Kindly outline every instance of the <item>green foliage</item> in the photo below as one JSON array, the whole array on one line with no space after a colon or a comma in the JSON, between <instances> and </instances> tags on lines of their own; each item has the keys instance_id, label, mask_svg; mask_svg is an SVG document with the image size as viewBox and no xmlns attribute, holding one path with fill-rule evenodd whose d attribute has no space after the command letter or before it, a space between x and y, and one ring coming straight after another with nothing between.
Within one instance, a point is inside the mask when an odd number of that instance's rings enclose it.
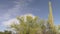
<instances>
[{"instance_id":1,"label":"green foliage","mask_svg":"<svg viewBox=\"0 0 60 34\"><path fill-rule=\"evenodd\" d=\"M58 30L60 30L60 25L57 30L55 24L54 27L51 27L51 26L47 21L39 19L38 17L26 16L26 19L23 15L22 17L17 17L18 21L19 19L19 24L16 24L14 23L10 26L15 29L18 34L58 34Z\"/></svg>"}]
</instances>

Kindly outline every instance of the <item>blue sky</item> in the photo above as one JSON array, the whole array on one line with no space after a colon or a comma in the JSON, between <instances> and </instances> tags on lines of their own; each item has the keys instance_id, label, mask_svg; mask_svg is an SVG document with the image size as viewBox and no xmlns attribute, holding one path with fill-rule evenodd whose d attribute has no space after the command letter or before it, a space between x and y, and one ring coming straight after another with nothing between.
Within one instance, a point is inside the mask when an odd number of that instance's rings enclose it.
<instances>
[{"instance_id":1,"label":"blue sky","mask_svg":"<svg viewBox=\"0 0 60 34\"><path fill-rule=\"evenodd\" d=\"M3 23L11 19L16 18L16 16L19 16L25 14L30 13L36 16L39 16L40 18L47 19L48 17L49 12L48 5L49 0L0 0L0 30L4 30L5 28L6 27L2 26L2 22ZM51 0L52 4L53 11L54 21L55 24L58 25L60 24L60 3L59 5L60 1L60 0Z\"/></svg>"}]
</instances>

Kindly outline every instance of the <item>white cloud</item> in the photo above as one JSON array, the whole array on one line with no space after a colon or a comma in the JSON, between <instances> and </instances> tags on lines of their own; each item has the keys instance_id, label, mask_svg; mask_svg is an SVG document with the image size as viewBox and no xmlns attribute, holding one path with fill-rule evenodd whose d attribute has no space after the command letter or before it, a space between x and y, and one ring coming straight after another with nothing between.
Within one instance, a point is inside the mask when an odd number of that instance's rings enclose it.
<instances>
[{"instance_id":1,"label":"white cloud","mask_svg":"<svg viewBox=\"0 0 60 34\"><path fill-rule=\"evenodd\" d=\"M2 26L9 26L13 23L19 24L17 23L19 23L17 19L13 18L15 19L11 19L7 21L2 22Z\"/></svg>"}]
</instances>

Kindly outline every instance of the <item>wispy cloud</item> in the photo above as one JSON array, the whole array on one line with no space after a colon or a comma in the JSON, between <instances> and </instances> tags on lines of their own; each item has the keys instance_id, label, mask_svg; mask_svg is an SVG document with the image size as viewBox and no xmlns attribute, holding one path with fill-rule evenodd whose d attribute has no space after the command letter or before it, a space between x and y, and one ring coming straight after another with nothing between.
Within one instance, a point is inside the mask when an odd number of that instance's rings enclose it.
<instances>
[{"instance_id":1,"label":"wispy cloud","mask_svg":"<svg viewBox=\"0 0 60 34\"><path fill-rule=\"evenodd\" d=\"M25 7L29 4L25 2L29 2L27 1L31 2L33 0L21 0L17 2L18 1L15 1L13 2L17 4L15 5L11 8L6 9L5 13L1 16L0 15L0 19L5 20L7 20L11 18L12 17L22 14L22 13L32 11L30 10L31 8L30 9L27 7ZM4 9L3 8L3 10L4 10Z\"/></svg>"},{"instance_id":2,"label":"wispy cloud","mask_svg":"<svg viewBox=\"0 0 60 34\"><path fill-rule=\"evenodd\" d=\"M0 15L0 19L4 19L2 20L6 19L10 19L13 14L16 15L19 10L20 7L19 6L16 2L13 2L17 4L18 5L15 5L11 8L6 9L5 13L3 14L2 15L1 17ZM4 9L3 8L3 10L4 10Z\"/></svg>"}]
</instances>

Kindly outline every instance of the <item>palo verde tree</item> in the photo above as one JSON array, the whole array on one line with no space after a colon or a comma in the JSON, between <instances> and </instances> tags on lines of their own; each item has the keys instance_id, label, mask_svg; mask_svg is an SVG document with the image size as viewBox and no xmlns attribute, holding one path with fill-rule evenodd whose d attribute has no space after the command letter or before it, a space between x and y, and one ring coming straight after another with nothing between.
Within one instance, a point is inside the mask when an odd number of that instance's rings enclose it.
<instances>
[{"instance_id":1,"label":"palo verde tree","mask_svg":"<svg viewBox=\"0 0 60 34\"><path fill-rule=\"evenodd\" d=\"M27 15L18 17L16 18L19 20L19 24L13 24L10 26L16 30L18 34L43 34L41 32L41 28L39 24L38 18L36 16Z\"/></svg>"}]
</instances>

